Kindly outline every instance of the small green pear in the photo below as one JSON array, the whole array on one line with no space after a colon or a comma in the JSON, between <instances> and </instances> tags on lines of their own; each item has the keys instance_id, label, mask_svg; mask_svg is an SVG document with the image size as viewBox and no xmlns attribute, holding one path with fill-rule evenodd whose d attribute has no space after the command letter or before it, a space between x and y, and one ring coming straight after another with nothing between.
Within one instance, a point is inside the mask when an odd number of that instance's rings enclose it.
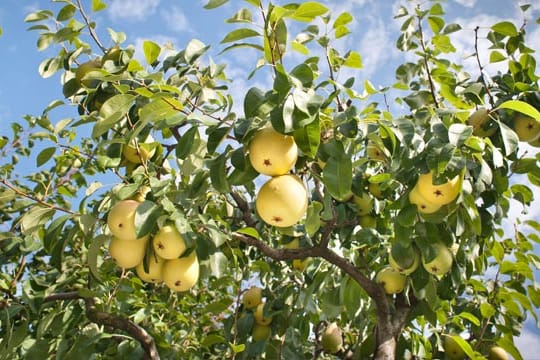
<instances>
[{"instance_id":1,"label":"small green pear","mask_svg":"<svg viewBox=\"0 0 540 360\"><path fill-rule=\"evenodd\" d=\"M262 291L261 287L253 286L244 293L243 298L243 304L246 309L251 309L257 307L262 301Z\"/></svg>"},{"instance_id":2,"label":"small green pear","mask_svg":"<svg viewBox=\"0 0 540 360\"><path fill-rule=\"evenodd\" d=\"M252 337L253 341L260 341L268 339L271 335L271 329L269 325L262 325L255 323L253 326L252 333Z\"/></svg>"},{"instance_id":3,"label":"small green pear","mask_svg":"<svg viewBox=\"0 0 540 360\"><path fill-rule=\"evenodd\" d=\"M333 354L337 353L341 348L343 343L342 334L341 330L337 324L334 322L327 326L325 330L321 336L321 345L324 351L328 353Z\"/></svg>"}]
</instances>

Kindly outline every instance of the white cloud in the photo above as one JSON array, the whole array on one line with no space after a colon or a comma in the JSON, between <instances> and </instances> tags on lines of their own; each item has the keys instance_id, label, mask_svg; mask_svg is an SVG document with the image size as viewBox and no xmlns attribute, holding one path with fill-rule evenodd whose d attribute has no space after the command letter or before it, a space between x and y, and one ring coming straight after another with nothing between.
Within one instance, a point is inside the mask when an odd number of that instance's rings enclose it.
<instances>
[{"instance_id":1,"label":"white cloud","mask_svg":"<svg viewBox=\"0 0 540 360\"><path fill-rule=\"evenodd\" d=\"M178 7L171 7L173 8L162 11L162 15L168 27L172 30L176 32L192 32L191 26L188 19L182 10Z\"/></svg>"},{"instance_id":2,"label":"white cloud","mask_svg":"<svg viewBox=\"0 0 540 360\"><path fill-rule=\"evenodd\" d=\"M108 9L110 17L114 20L140 21L152 14L155 13L157 7L158 7L160 0L113 0Z\"/></svg>"},{"instance_id":3,"label":"white cloud","mask_svg":"<svg viewBox=\"0 0 540 360\"><path fill-rule=\"evenodd\" d=\"M515 343L516 347L520 350L524 359L534 359L538 358L538 354L540 354L540 335L538 331L534 332L526 328L519 337L515 338Z\"/></svg>"},{"instance_id":4,"label":"white cloud","mask_svg":"<svg viewBox=\"0 0 540 360\"><path fill-rule=\"evenodd\" d=\"M476 0L456 0L457 3L465 7L472 8L476 5Z\"/></svg>"}]
</instances>

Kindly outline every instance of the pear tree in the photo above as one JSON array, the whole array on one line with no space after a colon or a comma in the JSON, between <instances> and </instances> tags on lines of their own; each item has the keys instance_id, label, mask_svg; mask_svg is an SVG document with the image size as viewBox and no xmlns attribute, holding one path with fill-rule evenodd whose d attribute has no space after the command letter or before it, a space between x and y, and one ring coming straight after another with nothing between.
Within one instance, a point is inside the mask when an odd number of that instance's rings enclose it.
<instances>
[{"instance_id":1,"label":"pear tree","mask_svg":"<svg viewBox=\"0 0 540 360\"><path fill-rule=\"evenodd\" d=\"M11 133L0 136L0 359L38 359L45 355L59 359L332 359L505 358L524 359L516 343L526 320L538 320L540 288L534 273L539 267L540 222L513 216L516 210L526 213L540 184L540 94L534 49L528 43L528 35L538 24L505 21L492 24L485 32L489 48L478 47L480 28L465 30L462 24L448 22L443 1L406 1L387 18L401 26L394 50L404 55L392 83L378 87L357 75L367 55L345 46L355 14L333 10L334 2L258 0L237 1L209 0L203 6L231 25L220 44L208 44L202 36L173 51L149 39L138 49L121 29L112 29L101 12L110 4L107 0L43 2L24 19L36 35L41 77L58 79L60 85L41 114L29 114L10 124ZM247 79L228 78L227 60L249 53L257 58ZM455 36L469 33L473 48L456 48ZM464 67L458 54L472 54L476 68ZM240 95L230 85L237 79L246 84ZM498 63L499 72L489 73L487 63ZM521 5L525 19L530 6Z\"/></svg>"}]
</instances>

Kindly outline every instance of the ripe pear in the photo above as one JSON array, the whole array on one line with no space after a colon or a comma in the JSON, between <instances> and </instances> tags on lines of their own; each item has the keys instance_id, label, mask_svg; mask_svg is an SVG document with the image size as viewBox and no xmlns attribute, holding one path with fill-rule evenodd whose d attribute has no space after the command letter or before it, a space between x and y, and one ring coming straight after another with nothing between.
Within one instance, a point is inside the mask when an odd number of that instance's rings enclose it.
<instances>
[{"instance_id":1,"label":"ripe pear","mask_svg":"<svg viewBox=\"0 0 540 360\"><path fill-rule=\"evenodd\" d=\"M354 195L353 200L355 204L356 204L358 209L357 214L361 216L364 216L369 214L373 208L373 199L368 193L364 193L360 196Z\"/></svg>"},{"instance_id":2,"label":"ripe pear","mask_svg":"<svg viewBox=\"0 0 540 360\"><path fill-rule=\"evenodd\" d=\"M284 175L271 178L265 183L258 192L255 205L258 213L262 220L268 224L279 227L287 227L295 224L306 214L308 203L308 195L307 190L301 179L294 175Z\"/></svg>"},{"instance_id":3,"label":"ripe pear","mask_svg":"<svg viewBox=\"0 0 540 360\"><path fill-rule=\"evenodd\" d=\"M163 265L165 261L164 259L152 253L148 260L148 273L144 269L144 261L142 261L137 265L136 270L137 274L141 280L147 282L156 283L162 281L162 273Z\"/></svg>"},{"instance_id":4,"label":"ripe pear","mask_svg":"<svg viewBox=\"0 0 540 360\"><path fill-rule=\"evenodd\" d=\"M408 258L409 262L406 264L398 264L392 255L392 252L390 252L389 257L389 265L394 269L400 273L404 275L409 275L413 273L418 267L420 262L420 257L418 253L412 249L411 253L412 257ZM404 265L406 266L401 266Z\"/></svg>"},{"instance_id":5,"label":"ripe pear","mask_svg":"<svg viewBox=\"0 0 540 360\"><path fill-rule=\"evenodd\" d=\"M186 244L182 236L178 231L174 225L165 225L157 232L152 241L154 250L156 254L164 259L175 259L181 256L185 252L186 248Z\"/></svg>"},{"instance_id":6,"label":"ripe pear","mask_svg":"<svg viewBox=\"0 0 540 360\"><path fill-rule=\"evenodd\" d=\"M383 151L380 150L378 146L373 143L369 142L366 148L366 155L370 160L377 161L382 161L382 162L386 161L386 157Z\"/></svg>"},{"instance_id":7,"label":"ripe pear","mask_svg":"<svg viewBox=\"0 0 540 360\"><path fill-rule=\"evenodd\" d=\"M140 144L127 144L122 147L122 153L125 159L134 164L138 164L145 163L155 154L155 147L151 147L147 144L142 143Z\"/></svg>"},{"instance_id":8,"label":"ripe pear","mask_svg":"<svg viewBox=\"0 0 540 360\"><path fill-rule=\"evenodd\" d=\"M246 309L250 309L254 308L259 305L262 301L262 291L261 287L253 286L244 293L243 298L243 304Z\"/></svg>"},{"instance_id":9,"label":"ripe pear","mask_svg":"<svg viewBox=\"0 0 540 360\"><path fill-rule=\"evenodd\" d=\"M115 237L114 236L109 245L109 254L118 266L127 269L135 267L141 263L144 257L148 236L141 239L134 240L126 240Z\"/></svg>"},{"instance_id":10,"label":"ripe pear","mask_svg":"<svg viewBox=\"0 0 540 360\"><path fill-rule=\"evenodd\" d=\"M426 201L434 205L444 205L449 203L456 199L459 194L461 183L459 175L443 184L433 184L433 173L431 170L429 173L420 175L417 182L418 191Z\"/></svg>"},{"instance_id":11,"label":"ripe pear","mask_svg":"<svg viewBox=\"0 0 540 360\"><path fill-rule=\"evenodd\" d=\"M324 351L328 353L335 354L341 349L343 342L341 330L337 324L334 322L327 326L327 327L321 336L321 345Z\"/></svg>"},{"instance_id":12,"label":"ripe pear","mask_svg":"<svg viewBox=\"0 0 540 360\"><path fill-rule=\"evenodd\" d=\"M387 266L378 272L375 278L376 283L382 285L384 289L387 294L391 295L399 293L403 291L406 285L407 277L391 267Z\"/></svg>"},{"instance_id":13,"label":"ripe pear","mask_svg":"<svg viewBox=\"0 0 540 360\"><path fill-rule=\"evenodd\" d=\"M440 276L445 274L450 271L453 263L453 257L451 252L444 244L440 243L433 244L433 247L437 254L435 258L429 262L427 262L423 255L422 259L422 263L426 271L432 274Z\"/></svg>"},{"instance_id":14,"label":"ripe pear","mask_svg":"<svg viewBox=\"0 0 540 360\"><path fill-rule=\"evenodd\" d=\"M362 225L362 228L375 228L377 224L377 219L374 217L370 215L363 215L365 216L360 216L358 222L361 227Z\"/></svg>"},{"instance_id":15,"label":"ripe pear","mask_svg":"<svg viewBox=\"0 0 540 360\"><path fill-rule=\"evenodd\" d=\"M411 204L416 204L418 212L426 214L431 214L437 212L441 207L441 205L431 203L424 198L420 192L417 184L409 194L409 200Z\"/></svg>"},{"instance_id":16,"label":"ripe pear","mask_svg":"<svg viewBox=\"0 0 540 360\"><path fill-rule=\"evenodd\" d=\"M449 335L443 335L443 347L446 357L451 360L461 360L465 357L465 353L459 344Z\"/></svg>"},{"instance_id":17,"label":"ripe pear","mask_svg":"<svg viewBox=\"0 0 540 360\"><path fill-rule=\"evenodd\" d=\"M136 240L137 238L135 227L135 218L136 210L140 202L133 200L122 200L114 205L110 210L108 214L107 221L108 226L112 234L116 237L125 240Z\"/></svg>"},{"instance_id":18,"label":"ripe pear","mask_svg":"<svg viewBox=\"0 0 540 360\"><path fill-rule=\"evenodd\" d=\"M509 359L508 355L505 350L502 347L494 345L496 346L491 346L489 350L489 360L507 360Z\"/></svg>"},{"instance_id":19,"label":"ripe pear","mask_svg":"<svg viewBox=\"0 0 540 360\"><path fill-rule=\"evenodd\" d=\"M268 339L271 335L271 330L270 326L266 325L262 325L255 323L253 326L252 333L252 337L253 341L260 341Z\"/></svg>"},{"instance_id":20,"label":"ripe pear","mask_svg":"<svg viewBox=\"0 0 540 360\"><path fill-rule=\"evenodd\" d=\"M266 326L270 325L272 321L272 317L270 316L264 317L264 308L265 302L260 302L262 303L258 304L253 314L256 323L260 325L266 325Z\"/></svg>"},{"instance_id":21,"label":"ripe pear","mask_svg":"<svg viewBox=\"0 0 540 360\"><path fill-rule=\"evenodd\" d=\"M197 283L199 276L199 263L195 250L192 253L185 257L170 260L166 260L163 266L162 273L163 282L173 291L181 292L189 290Z\"/></svg>"},{"instance_id":22,"label":"ripe pear","mask_svg":"<svg viewBox=\"0 0 540 360\"><path fill-rule=\"evenodd\" d=\"M368 190L375 198L382 199L384 196L379 183L369 183L368 186Z\"/></svg>"},{"instance_id":23,"label":"ripe pear","mask_svg":"<svg viewBox=\"0 0 540 360\"><path fill-rule=\"evenodd\" d=\"M282 134L276 131L270 126L258 131L252 139L249 145L249 159L254 169L261 174L272 176L277 176L287 174L295 164L298 157L298 148L292 136Z\"/></svg>"},{"instance_id":24,"label":"ripe pear","mask_svg":"<svg viewBox=\"0 0 540 360\"><path fill-rule=\"evenodd\" d=\"M520 141L528 142L532 142L536 140L540 137L540 121L528 116L521 114L517 114L513 120L513 128L517 135Z\"/></svg>"},{"instance_id":25,"label":"ripe pear","mask_svg":"<svg viewBox=\"0 0 540 360\"><path fill-rule=\"evenodd\" d=\"M468 125L473 126L473 135L481 137L490 137L496 132L497 128L496 126L491 126L486 129L486 125L490 124L490 120L489 111L485 108L480 108L472 113L467 120Z\"/></svg>"}]
</instances>

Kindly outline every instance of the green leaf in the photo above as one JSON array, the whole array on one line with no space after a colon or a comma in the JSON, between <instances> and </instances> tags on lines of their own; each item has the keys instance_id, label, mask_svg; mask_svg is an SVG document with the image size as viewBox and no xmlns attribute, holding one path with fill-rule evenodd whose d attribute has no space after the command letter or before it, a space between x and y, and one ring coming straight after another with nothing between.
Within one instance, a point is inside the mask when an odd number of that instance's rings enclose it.
<instances>
[{"instance_id":1,"label":"green leaf","mask_svg":"<svg viewBox=\"0 0 540 360\"><path fill-rule=\"evenodd\" d=\"M98 12L107 8L107 4L101 0L92 0L92 11L94 12Z\"/></svg>"},{"instance_id":2,"label":"green leaf","mask_svg":"<svg viewBox=\"0 0 540 360\"><path fill-rule=\"evenodd\" d=\"M346 57L344 62L343 65L352 68L353 68L359 69L363 67L361 57L359 53L355 51L350 51Z\"/></svg>"},{"instance_id":3,"label":"green leaf","mask_svg":"<svg viewBox=\"0 0 540 360\"><path fill-rule=\"evenodd\" d=\"M529 104L525 102L518 100L508 100L499 105L496 109L508 109L516 111L526 115L539 121L540 121L540 112L536 108Z\"/></svg>"},{"instance_id":4,"label":"green leaf","mask_svg":"<svg viewBox=\"0 0 540 360\"><path fill-rule=\"evenodd\" d=\"M507 21L503 21L496 24L491 27L492 30L500 34L513 37L518 35L519 33L516 27L513 23Z\"/></svg>"},{"instance_id":5,"label":"green leaf","mask_svg":"<svg viewBox=\"0 0 540 360\"><path fill-rule=\"evenodd\" d=\"M298 146L307 156L311 158L315 158L319 147L320 141L320 128L319 121L314 121L309 124L301 128L295 130L293 134L295 141Z\"/></svg>"},{"instance_id":6,"label":"green leaf","mask_svg":"<svg viewBox=\"0 0 540 360\"><path fill-rule=\"evenodd\" d=\"M36 164L38 167L46 163L55 153L57 148L55 147L50 147L43 149L38 155L36 159Z\"/></svg>"},{"instance_id":7,"label":"green leaf","mask_svg":"<svg viewBox=\"0 0 540 360\"><path fill-rule=\"evenodd\" d=\"M137 238L141 238L149 234L157 228L157 220L161 214L161 209L159 205L149 200L145 200L144 202L140 203L137 207L135 215L135 229L137 236Z\"/></svg>"},{"instance_id":8,"label":"green leaf","mask_svg":"<svg viewBox=\"0 0 540 360\"><path fill-rule=\"evenodd\" d=\"M454 336L451 336L454 340L461 348L469 358L473 359L475 358L474 353L474 351L468 342L465 341L461 336L457 335L452 335Z\"/></svg>"},{"instance_id":9,"label":"green leaf","mask_svg":"<svg viewBox=\"0 0 540 360\"><path fill-rule=\"evenodd\" d=\"M120 94L112 97L103 104L100 110L100 117L102 118L95 123L92 133L92 137L96 138L105 133L115 125L121 118L125 116L133 104L136 96L128 94Z\"/></svg>"},{"instance_id":10,"label":"green leaf","mask_svg":"<svg viewBox=\"0 0 540 360\"><path fill-rule=\"evenodd\" d=\"M260 36L262 35L258 32L254 30L247 28L243 28L239 29L236 29L228 33L221 41L221 43L225 43L232 42L243 39L253 37Z\"/></svg>"},{"instance_id":11,"label":"green leaf","mask_svg":"<svg viewBox=\"0 0 540 360\"><path fill-rule=\"evenodd\" d=\"M305 224L306 233L311 237L315 235L320 228L322 224L321 222L321 218L320 214L323 209L323 204L317 201L312 201L308 208L306 217Z\"/></svg>"},{"instance_id":12,"label":"green leaf","mask_svg":"<svg viewBox=\"0 0 540 360\"><path fill-rule=\"evenodd\" d=\"M245 227L247 228L242 228L237 230L236 232L242 234L246 235L255 239L259 239L260 237L259 233L258 232L255 228L251 227Z\"/></svg>"},{"instance_id":13,"label":"green leaf","mask_svg":"<svg viewBox=\"0 0 540 360\"><path fill-rule=\"evenodd\" d=\"M198 130L196 126L193 126L184 133L181 137L177 144L175 149L176 157L183 160L189 155L193 146L195 138L199 136Z\"/></svg>"},{"instance_id":14,"label":"green leaf","mask_svg":"<svg viewBox=\"0 0 540 360\"><path fill-rule=\"evenodd\" d=\"M213 9L223 5L229 1L227 0L211 0L203 7L206 9Z\"/></svg>"},{"instance_id":15,"label":"green leaf","mask_svg":"<svg viewBox=\"0 0 540 360\"><path fill-rule=\"evenodd\" d=\"M432 31L436 34L440 32L443 28L445 24L444 20L440 17L436 16L431 16L429 17L428 18L428 23Z\"/></svg>"},{"instance_id":16,"label":"green leaf","mask_svg":"<svg viewBox=\"0 0 540 360\"><path fill-rule=\"evenodd\" d=\"M499 127L502 138L505 151L505 154L508 155L512 154L517 148L519 143L519 139L516 133L510 128L505 124L501 122L499 122Z\"/></svg>"},{"instance_id":17,"label":"green leaf","mask_svg":"<svg viewBox=\"0 0 540 360\"><path fill-rule=\"evenodd\" d=\"M93 276L97 281L102 282L99 272L98 259L102 252L101 247L107 242L111 240L111 236L107 235L100 235L93 239L88 249L87 257L87 261L90 271Z\"/></svg>"},{"instance_id":18,"label":"green leaf","mask_svg":"<svg viewBox=\"0 0 540 360\"><path fill-rule=\"evenodd\" d=\"M504 61L507 59L506 56L501 53L501 52L495 50L490 53L490 55L489 62L492 63L501 62L499 61Z\"/></svg>"},{"instance_id":19,"label":"green leaf","mask_svg":"<svg viewBox=\"0 0 540 360\"><path fill-rule=\"evenodd\" d=\"M342 12L334 22L333 27L335 29L339 28L338 27L346 25L353 21L353 17L350 13L346 12Z\"/></svg>"},{"instance_id":20,"label":"green leaf","mask_svg":"<svg viewBox=\"0 0 540 360\"><path fill-rule=\"evenodd\" d=\"M76 8L73 4L68 4L63 7L58 13L56 20L60 22L62 22L68 20L72 18L76 12Z\"/></svg>"},{"instance_id":21,"label":"green leaf","mask_svg":"<svg viewBox=\"0 0 540 360\"><path fill-rule=\"evenodd\" d=\"M167 96L168 97L160 97L154 100L143 106L140 110L140 121L144 123L151 122L155 122L166 119L170 118L178 114L178 113L183 107L182 103L177 100L176 98Z\"/></svg>"},{"instance_id":22,"label":"green leaf","mask_svg":"<svg viewBox=\"0 0 540 360\"><path fill-rule=\"evenodd\" d=\"M227 20L225 21L228 23L241 23L245 22L250 23L253 21L252 16L252 14L250 10L246 8L242 8L244 9L240 9L237 13Z\"/></svg>"},{"instance_id":23,"label":"green leaf","mask_svg":"<svg viewBox=\"0 0 540 360\"><path fill-rule=\"evenodd\" d=\"M330 194L336 199L342 201L347 200L352 194L351 190L352 184L352 162L350 158L344 156L339 158L335 157L331 157L329 158L323 171L323 181Z\"/></svg>"},{"instance_id":24,"label":"green leaf","mask_svg":"<svg viewBox=\"0 0 540 360\"><path fill-rule=\"evenodd\" d=\"M199 40L195 39L192 39L188 44L185 50L185 54L184 55L187 62L191 64L205 52L209 47L210 46L205 46L205 44Z\"/></svg>"},{"instance_id":25,"label":"green leaf","mask_svg":"<svg viewBox=\"0 0 540 360\"><path fill-rule=\"evenodd\" d=\"M230 186L227 179L227 166L226 168L227 160L227 153L224 153L209 162L210 178L213 186L218 192L225 193L230 193Z\"/></svg>"},{"instance_id":26,"label":"green leaf","mask_svg":"<svg viewBox=\"0 0 540 360\"><path fill-rule=\"evenodd\" d=\"M317 2L309 1L301 4L296 10L291 17L296 20L309 22L310 21L317 16L323 15L329 11L327 7Z\"/></svg>"},{"instance_id":27,"label":"green leaf","mask_svg":"<svg viewBox=\"0 0 540 360\"><path fill-rule=\"evenodd\" d=\"M161 47L157 44L154 42L149 40L145 40L143 43L143 48L144 54L147 64L151 65L155 63L159 56L161 51Z\"/></svg>"}]
</instances>

